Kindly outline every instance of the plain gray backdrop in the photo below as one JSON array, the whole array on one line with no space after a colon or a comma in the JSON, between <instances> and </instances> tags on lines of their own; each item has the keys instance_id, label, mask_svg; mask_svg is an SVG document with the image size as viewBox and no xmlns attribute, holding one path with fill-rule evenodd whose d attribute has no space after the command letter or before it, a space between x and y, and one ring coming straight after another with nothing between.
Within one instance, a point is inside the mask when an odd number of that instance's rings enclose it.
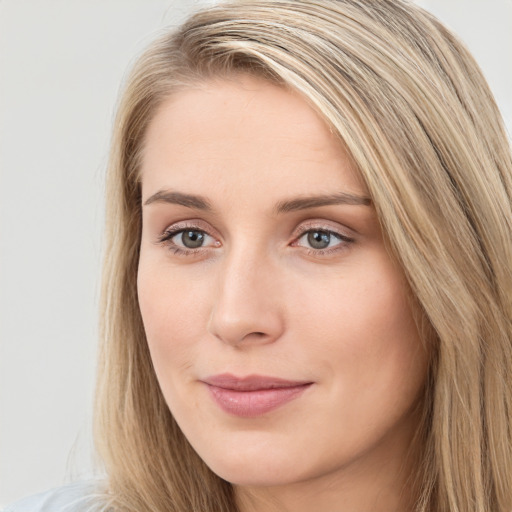
<instances>
[{"instance_id":1,"label":"plain gray backdrop","mask_svg":"<svg viewBox=\"0 0 512 512\"><path fill-rule=\"evenodd\" d=\"M62 484L67 480L92 474L90 423L95 361L103 207L103 180L112 122L119 87L133 58L165 27L177 24L196 4L204 5L215 1L171 0L0 0L0 399L0 506L24 495ZM425 0L417 2L437 15L464 39L482 66L512 133L512 0Z\"/></svg>"}]
</instances>

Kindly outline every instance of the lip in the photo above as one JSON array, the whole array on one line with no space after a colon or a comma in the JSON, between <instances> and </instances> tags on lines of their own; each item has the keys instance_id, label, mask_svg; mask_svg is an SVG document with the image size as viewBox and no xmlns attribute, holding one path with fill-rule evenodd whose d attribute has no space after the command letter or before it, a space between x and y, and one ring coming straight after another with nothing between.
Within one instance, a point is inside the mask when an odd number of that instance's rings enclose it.
<instances>
[{"instance_id":1,"label":"lip","mask_svg":"<svg viewBox=\"0 0 512 512\"><path fill-rule=\"evenodd\" d=\"M246 418L259 416L278 408L297 398L314 383L307 381L293 381L269 376L251 375L243 377L239 377L229 374L221 374L208 377L202 381L207 387L213 399L221 409L229 414Z\"/></svg>"}]
</instances>

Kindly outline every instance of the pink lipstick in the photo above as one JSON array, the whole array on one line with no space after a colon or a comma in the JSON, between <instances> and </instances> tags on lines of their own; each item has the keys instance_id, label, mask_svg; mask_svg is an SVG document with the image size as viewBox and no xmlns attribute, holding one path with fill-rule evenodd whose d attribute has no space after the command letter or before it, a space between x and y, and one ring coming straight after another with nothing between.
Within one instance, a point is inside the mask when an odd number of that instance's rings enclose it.
<instances>
[{"instance_id":1,"label":"pink lipstick","mask_svg":"<svg viewBox=\"0 0 512 512\"><path fill-rule=\"evenodd\" d=\"M273 377L254 375L243 377L237 377L230 374L222 374L209 377L202 381L207 385L213 400L219 405L221 409L230 414L242 417L255 417L271 411L299 397L305 390L311 386L312 382L298 381L291 381Z\"/></svg>"}]
</instances>

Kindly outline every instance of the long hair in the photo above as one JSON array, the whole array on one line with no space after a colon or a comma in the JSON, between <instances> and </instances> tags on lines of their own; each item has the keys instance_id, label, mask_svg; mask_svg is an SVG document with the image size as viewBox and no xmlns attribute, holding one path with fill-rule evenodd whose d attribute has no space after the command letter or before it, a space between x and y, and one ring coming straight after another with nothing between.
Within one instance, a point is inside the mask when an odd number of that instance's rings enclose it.
<instances>
[{"instance_id":1,"label":"long hair","mask_svg":"<svg viewBox=\"0 0 512 512\"><path fill-rule=\"evenodd\" d=\"M197 12L177 30L164 35L141 56L127 82L118 110L107 180L107 225L102 307L102 339L97 390L96 440L109 479L110 501L116 511L233 512L237 511L232 486L212 473L188 444L166 405L153 370L138 305L136 287L141 225L140 163L146 130L160 104L175 92L202 81L247 72L299 93L314 107L349 152L369 190L392 254L401 266L421 312L421 321L432 358L418 439L423 451L413 478L418 487L417 512L511 512L512 503L512 161L509 143L498 109L479 68L464 46L434 16L403 0L237 0Z\"/></svg>"}]
</instances>

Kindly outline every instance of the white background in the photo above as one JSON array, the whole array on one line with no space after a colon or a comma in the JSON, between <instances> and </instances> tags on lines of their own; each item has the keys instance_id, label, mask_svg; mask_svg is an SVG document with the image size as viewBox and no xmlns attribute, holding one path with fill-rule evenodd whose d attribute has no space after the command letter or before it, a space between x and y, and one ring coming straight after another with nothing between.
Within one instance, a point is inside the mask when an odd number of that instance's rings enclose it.
<instances>
[{"instance_id":1,"label":"white background","mask_svg":"<svg viewBox=\"0 0 512 512\"><path fill-rule=\"evenodd\" d=\"M94 372L102 222L103 182L111 125L119 86L132 59L164 27L178 23L197 2L190 0L0 0L0 505L26 495L90 474L90 422ZM482 65L512 132L512 0L425 0L418 3L431 10L462 36Z\"/></svg>"}]
</instances>

